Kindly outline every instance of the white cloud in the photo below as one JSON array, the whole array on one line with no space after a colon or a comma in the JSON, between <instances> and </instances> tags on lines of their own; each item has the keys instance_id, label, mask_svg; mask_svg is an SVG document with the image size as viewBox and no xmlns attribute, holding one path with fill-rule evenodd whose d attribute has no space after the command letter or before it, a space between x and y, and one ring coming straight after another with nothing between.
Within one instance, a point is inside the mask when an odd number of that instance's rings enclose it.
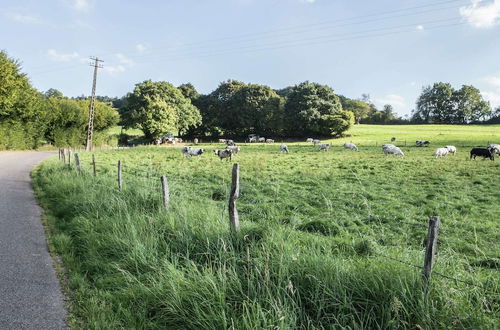
<instances>
[{"instance_id":1,"label":"white cloud","mask_svg":"<svg viewBox=\"0 0 500 330\"><path fill-rule=\"evenodd\" d=\"M406 101L402 96L395 94L389 94L385 96L380 98L375 99L374 101L381 106L385 105L386 104L390 104L396 108L396 110L401 109L406 109L407 106Z\"/></svg>"},{"instance_id":2,"label":"white cloud","mask_svg":"<svg viewBox=\"0 0 500 330\"><path fill-rule=\"evenodd\" d=\"M490 76L483 79L483 80L486 84L488 90L483 90L481 93L484 98L485 99L490 102L491 106L495 108L500 106L500 75L498 76Z\"/></svg>"},{"instance_id":3,"label":"white cloud","mask_svg":"<svg viewBox=\"0 0 500 330\"><path fill-rule=\"evenodd\" d=\"M301 2L309 3L313 3L317 0L301 0Z\"/></svg>"},{"instance_id":4,"label":"white cloud","mask_svg":"<svg viewBox=\"0 0 500 330\"><path fill-rule=\"evenodd\" d=\"M416 28L418 30L424 30L424 26L422 25L417 25Z\"/></svg>"},{"instance_id":5,"label":"white cloud","mask_svg":"<svg viewBox=\"0 0 500 330\"><path fill-rule=\"evenodd\" d=\"M22 23L27 24L42 24L43 22L40 18L34 15L27 14L13 13L7 13L6 16L7 17L12 20Z\"/></svg>"},{"instance_id":6,"label":"white cloud","mask_svg":"<svg viewBox=\"0 0 500 330\"><path fill-rule=\"evenodd\" d=\"M471 0L471 6L464 6L460 8L460 15L466 19L469 24L475 27L480 28L484 28L491 27L495 25L500 22L500 0L494 0L483 5L486 1L482 0Z\"/></svg>"},{"instance_id":7,"label":"white cloud","mask_svg":"<svg viewBox=\"0 0 500 330\"><path fill-rule=\"evenodd\" d=\"M115 55L120 64L129 65L127 66L132 66L134 64L133 60L132 60L128 58L123 54L122 53L118 53Z\"/></svg>"},{"instance_id":8,"label":"white cloud","mask_svg":"<svg viewBox=\"0 0 500 330\"><path fill-rule=\"evenodd\" d=\"M49 49L47 53L47 54L52 60L57 61L64 62L68 62L77 59L81 59L80 55L76 52L70 53L59 53L55 50L53 49Z\"/></svg>"},{"instance_id":9,"label":"white cloud","mask_svg":"<svg viewBox=\"0 0 500 330\"><path fill-rule=\"evenodd\" d=\"M127 69L123 65L119 64L120 65L109 66L105 66L104 65L103 70L111 74L116 73L123 72Z\"/></svg>"},{"instance_id":10,"label":"white cloud","mask_svg":"<svg viewBox=\"0 0 500 330\"><path fill-rule=\"evenodd\" d=\"M72 7L78 10L85 11L89 10L92 6L92 4L90 0L73 0L72 3Z\"/></svg>"},{"instance_id":11,"label":"white cloud","mask_svg":"<svg viewBox=\"0 0 500 330\"><path fill-rule=\"evenodd\" d=\"M145 45L141 43L140 43L135 46L136 50L140 53L142 53L146 51L148 47Z\"/></svg>"}]
</instances>

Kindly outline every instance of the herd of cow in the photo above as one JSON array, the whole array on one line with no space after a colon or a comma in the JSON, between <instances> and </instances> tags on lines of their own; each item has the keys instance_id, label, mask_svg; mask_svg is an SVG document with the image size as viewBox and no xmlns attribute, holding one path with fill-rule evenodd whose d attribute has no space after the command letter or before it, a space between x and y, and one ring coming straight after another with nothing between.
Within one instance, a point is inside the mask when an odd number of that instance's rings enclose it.
<instances>
[{"instance_id":1,"label":"herd of cow","mask_svg":"<svg viewBox=\"0 0 500 330\"><path fill-rule=\"evenodd\" d=\"M478 156L484 159L490 158L489 159L494 160L495 154L500 155L500 144L490 144L485 148L472 148L470 152L470 159L476 159ZM237 146L233 140L221 139L219 141L227 146L223 149L218 149L214 150L214 154L218 156L221 160L225 159L229 161L232 160L232 156L237 154L241 150L239 146ZM403 151L398 147L393 144L382 144L382 153L387 157L390 153L396 156L404 157ZM449 145L436 149L434 156L436 158L446 157L449 153L455 155L457 152L457 147ZM186 157L199 156L203 154L205 150L202 148L196 148L185 146L181 150ZM320 151L328 151L331 145L327 143L321 143L321 141L313 138L309 138L305 141L311 143ZM359 151L358 147L352 143L345 143L343 147L348 150ZM423 140L417 140L415 144L416 146L421 147L428 146L431 142ZM280 152L285 153L289 152L288 146L285 144L281 144L279 148ZM262 141L258 140L259 142L274 143L275 140L262 138ZM391 142L395 141L394 136L391 141Z\"/></svg>"}]
</instances>

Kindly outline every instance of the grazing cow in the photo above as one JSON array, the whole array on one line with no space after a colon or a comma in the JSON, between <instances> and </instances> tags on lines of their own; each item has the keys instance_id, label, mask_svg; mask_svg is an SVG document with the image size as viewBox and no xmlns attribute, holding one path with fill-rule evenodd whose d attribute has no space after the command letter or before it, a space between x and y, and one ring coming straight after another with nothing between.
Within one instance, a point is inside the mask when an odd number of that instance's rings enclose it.
<instances>
[{"instance_id":1,"label":"grazing cow","mask_svg":"<svg viewBox=\"0 0 500 330\"><path fill-rule=\"evenodd\" d=\"M495 154L500 155L500 144L489 144L487 147L493 155Z\"/></svg>"},{"instance_id":2,"label":"grazing cow","mask_svg":"<svg viewBox=\"0 0 500 330\"><path fill-rule=\"evenodd\" d=\"M321 141L317 139L315 139L311 142L315 145L317 145L321 143Z\"/></svg>"},{"instance_id":3,"label":"grazing cow","mask_svg":"<svg viewBox=\"0 0 500 330\"><path fill-rule=\"evenodd\" d=\"M289 151L287 145L283 144L281 144L280 147L280 152L283 152L288 153Z\"/></svg>"},{"instance_id":4,"label":"grazing cow","mask_svg":"<svg viewBox=\"0 0 500 330\"><path fill-rule=\"evenodd\" d=\"M345 143L344 145L344 149L355 150L353 151L358 151L358 149L356 145L352 143Z\"/></svg>"},{"instance_id":5,"label":"grazing cow","mask_svg":"<svg viewBox=\"0 0 500 330\"><path fill-rule=\"evenodd\" d=\"M258 140L258 142L265 142L266 141L265 137L259 137Z\"/></svg>"},{"instance_id":6,"label":"grazing cow","mask_svg":"<svg viewBox=\"0 0 500 330\"><path fill-rule=\"evenodd\" d=\"M388 154L395 154L393 155L404 157L404 154L400 148L395 146L391 144L385 144L382 146L382 150L385 156L387 157Z\"/></svg>"},{"instance_id":7,"label":"grazing cow","mask_svg":"<svg viewBox=\"0 0 500 330\"><path fill-rule=\"evenodd\" d=\"M226 143L227 140L225 139L219 139L219 141L218 139L219 143Z\"/></svg>"},{"instance_id":8,"label":"grazing cow","mask_svg":"<svg viewBox=\"0 0 500 330\"><path fill-rule=\"evenodd\" d=\"M236 155L240 151L240 147L238 146L232 145L234 146L227 146L226 148L227 150L231 150L232 154Z\"/></svg>"},{"instance_id":9,"label":"grazing cow","mask_svg":"<svg viewBox=\"0 0 500 330\"><path fill-rule=\"evenodd\" d=\"M438 148L435 152L434 154L435 158L438 158L447 156L449 152L448 148L444 147L445 148Z\"/></svg>"},{"instance_id":10,"label":"grazing cow","mask_svg":"<svg viewBox=\"0 0 500 330\"><path fill-rule=\"evenodd\" d=\"M306 142L311 143L312 143L314 139L312 138L308 138L307 137Z\"/></svg>"},{"instance_id":11,"label":"grazing cow","mask_svg":"<svg viewBox=\"0 0 500 330\"><path fill-rule=\"evenodd\" d=\"M194 144L198 144L199 142L198 138L194 138L193 142Z\"/></svg>"},{"instance_id":12,"label":"grazing cow","mask_svg":"<svg viewBox=\"0 0 500 330\"><path fill-rule=\"evenodd\" d=\"M454 146L445 146L446 149L448 149L448 152L454 155L456 154L457 150L458 149Z\"/></svg>"},{"instance_id":13,"label":"grazing cow","mask_svg":"<svg viewBox=\"0 0 500 330\"><path fill-rule=\"evenodd\" d=\"M256 137L252 137L248 139L248 142L251 143L256 143L257 142L257 138Z\"/></svg>"},{"instance_id":14,"label":"grazing cow","mask_svg":"<svg viewBox=\"0 0 500 330\"><path fill-rule=\"evenodd\" d=\"M470 159L476 159L476 156L482 156L484 160L485 159L488 158L493 161L494 159L494 155L489 149L485 148L473 148L470 152Z\"/></svg>"},{"instance_id":15,"label":"grazing cow","mask_svg":"<svg viewBox=\"0 0 500 330\"><path fill-rule=\"evenodd\" d=\"M331 144L327 144L323 143L319 145L318 150L321 151L325 151L325 152L329 149L330 145Z\"/></svg>"},{"instance_id":16,"label":"grazing cow","mask_svg":"<svg viewBox=\"0 0 500 330\"><path fill-rule=\"evenodd\" d=\"M392 142L396 141L396 137L392 137L391 139L391 143Z\"/></svg>"},{"instance_id":17,"label":"grazing cow","mask_svg":"<svg viewBox=\"0 0 500 330\"><path fill-rule=\"evenodd\" d=\"M215 154L219 157L221 161L225 158L229 161L233 160L232 159L232 155L233 153L231 150L227 149L222 149L218 150L214 150L214 154Z\"/></svg>"},{"instance_id":18,"label":"grazing cow","mask_svg":"<svg viewBox=\"0 0 500 330\"><path fill-rule=\"evenodd\" d=\"M230 140L226 140L226 146L234 146L235 145L234 141L229 139Z\"/></svg>"},{"instance_id":19,"label":"grazing cow","mask_svg":"<svg viewBox=\"0 0 500 330\"><path fill-rule=\"evenodd\" d=\"M266 139L266 143L274 143L275 142L274 139Z\"/></svg>"},{"instance_id":20,"label":"grazing cow","mask_svg":"<svg viewBox=\"0 0 500 330\"><path fill-rule=\"evenodd\" d=\"M181 150L185 157L198 156L199 156L204 153L204 149L199 148L195 148L187 147L188 146L184 147Z\"/></svg>"},{"instance_id":21,"label":"grazing cow","mask_svg":"<svg viewBox=\"0 0 500 330\"><path fill-rule=\"evenodd\" d=\"M422 147L427 146L431 143L430 142L425 140L417 140L416 142L416 146L418 147Z\"/></svg>"}]
</instances>

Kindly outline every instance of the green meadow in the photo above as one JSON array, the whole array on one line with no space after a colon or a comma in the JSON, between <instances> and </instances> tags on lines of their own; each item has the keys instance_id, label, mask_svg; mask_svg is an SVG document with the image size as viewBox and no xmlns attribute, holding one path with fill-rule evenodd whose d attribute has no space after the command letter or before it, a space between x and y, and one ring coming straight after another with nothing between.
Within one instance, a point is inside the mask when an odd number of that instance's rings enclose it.
<instances>
[{"instance_id":1,"label":"green meadow","mask_svg":"<svg viewBox=\"0 0 500 330\"><path fill-rule=\"evenodd\" d=\"M239 144L242 151L229 162L219 160L212 152L222 144L199 144L206 152L199 157L183 158L179 146L141 147L121 150L80 153L81 171L64 164L55 157L39 165L33 173L35 189L44 209L51 250L61 257L65 269L61 272L69 298L71 327L75 328L108 329L327 329L496 329L500 321L500 159L469 161L470 147L500 142L500 126L450 126L446 125L402 126L359 125L352 128L345 138L326 141L332 145L328 152L320 152L307 142L287 142L290 154L279 153L279 144ZM441 218L436 260L429 287L424 291L421 275L429 218L432 214ZM240 233L230 234L227 206L230 191L232 162L240 164L240 194L237 203L241 224ZM405 153L405 158L384 157L380 146L393 137ZM457 145L458 155L437 159L432 156L434 149L445 145ZM160 178L163 174L168 178L170 192L170 208L163 209ZM123 190L117 188L117 160L123 162ZM357 144L360 152L344 150L341 145L347 140ZM430 147L414 147L415 140L430 140ZM92 176L92 154L96 160L97 177Z\"/></svg>"}]
</instances>

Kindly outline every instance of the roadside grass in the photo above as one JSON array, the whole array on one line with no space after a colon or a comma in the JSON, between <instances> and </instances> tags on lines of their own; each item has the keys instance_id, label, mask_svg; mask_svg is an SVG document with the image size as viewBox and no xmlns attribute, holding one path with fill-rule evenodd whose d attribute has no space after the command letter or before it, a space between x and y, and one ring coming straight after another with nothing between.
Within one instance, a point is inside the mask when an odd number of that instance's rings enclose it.
<instances>
[{"instance_id":1,"label":"roadside grass","mask_svg":"<svg viewBox=\"0 0 500 330\"><path fill-rule=\"evenodd\" d=\"M459 154L442 159L432 159L432 148L405 147L406 158L383 157L379 147L369 146L368 141L384 142L376 127L366 127L374 136L373 140L367 131L345 138L361 145L360 152L343 151L339 140L331 141L334 146L329 152L319 152L306 143L289 143L290 154L280 154L278 145L247 144L235 159L241 166L241 193L237 203L241 221L241 231L235 238L230 235L226 208L230 184L231 163L220 161L210 152L221 145L201 145L208 150L200 158L184 159L177 147L143 147L123 150L95 152L98 173L96 178L91 177L91 153L80 153L83 170L81 174L53 159L42 163L33 174L37 195L46 212L52 245L66 267L76 328L209 329L233 328L237 329L410 328L434 329L447 328L494 329L500 320L500 274L500 229L498 203L500 199L500 163L489 161L469 161L464 145L483 145L490 135L499 134L498 127L488 126L489 132L455 133L437 143L458 145ZM440 215L442 220L435 271L470 282L474 286L433 275L429 292L424 295L418 269L385 257L391 257L417 266L422 264L428 215ZM172 205L168 211L162 209L159 178L162 174L168 176ZM117 191L116 162L123 160L123 191ZM428 139L435 132L428 132L412 139Z\"/></svg>"}]
</instances>

